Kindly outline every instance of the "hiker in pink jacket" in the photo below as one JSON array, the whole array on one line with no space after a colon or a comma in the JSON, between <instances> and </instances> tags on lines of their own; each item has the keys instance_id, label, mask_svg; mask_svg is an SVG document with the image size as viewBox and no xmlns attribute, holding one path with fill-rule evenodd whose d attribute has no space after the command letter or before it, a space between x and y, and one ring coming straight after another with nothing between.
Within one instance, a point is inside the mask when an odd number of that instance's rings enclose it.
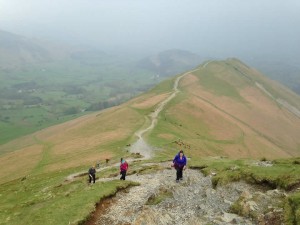
<instances>
[{"instance_id":1,"label":"hiker in pink jacket","mask_svg":"<svg viewBox=\"0 0 300 225\"><path fill-rule=\"evenodd\" d=\"M127 169L128 171L128 164L122 157L121 159L120 169L120 173L121 175L120 180L125 180Z\"/></svg>"}]
</instances>

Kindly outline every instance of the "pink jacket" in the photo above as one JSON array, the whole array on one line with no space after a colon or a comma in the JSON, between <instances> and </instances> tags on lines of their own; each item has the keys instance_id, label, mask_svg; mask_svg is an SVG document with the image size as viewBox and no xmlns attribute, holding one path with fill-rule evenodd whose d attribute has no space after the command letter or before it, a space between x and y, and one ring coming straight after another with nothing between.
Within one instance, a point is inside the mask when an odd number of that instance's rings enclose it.
<instances>
[{"instance_id":1,"label":"pink jacket","mask_svg":"<svg viewBox=\"0 0 300 225\"><path fill-rule=\"evenodd\" d=\"M127 171L128 167L128 164L125 160L125 162L120 164L120 171Z\"/></svg>"}]
</instances>

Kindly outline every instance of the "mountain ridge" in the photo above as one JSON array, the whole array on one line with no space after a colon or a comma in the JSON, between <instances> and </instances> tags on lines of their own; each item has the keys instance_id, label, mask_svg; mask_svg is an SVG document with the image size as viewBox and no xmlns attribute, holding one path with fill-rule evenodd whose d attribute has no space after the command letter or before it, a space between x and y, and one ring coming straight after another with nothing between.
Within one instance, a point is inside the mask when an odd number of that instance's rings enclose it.
<instances>
[{"instance_id":1,"label":"mountain ridge","mask_svg":"<svg viewBox=\"0 0 300 225\"><path fill-rule=\"evenodd\" d=\"M277 84L270 81L256 71L234 59L230 59L223 61L213 61L201 67L196 71L187 73L180 81L178 88L179 92L163 109L158 116L158 120L153 129L145 134L143 138L155 149L155 159L167 154L176 149L183 148L190 157L219 156L226 156L232 158L287 158L293 156L299 156L300 124L299 118L290 112L255 85L255 82L261 83L273 96L279 96L298 108L300 103L298 95L290 95L289 90L282 89ZM127 146L133 144L136 140L135 132L151 123L149 115L155 111L159 104L172 94L173 86L176 76L161 83L149 91L121 105L84 116L74 120L45 129L41 131L13 141L0 147L2 154L0 159L5 168L0 175L2 180L13 179L6 171L14 171L15 177L24 176L29 173L38 173L89 165L96 160L117 159L120 155L129 154ZM252 82L233 67L235 67L251 77ZM16 163L23 167L22 171L13 167Z\"/></svg>"}]
</instances>

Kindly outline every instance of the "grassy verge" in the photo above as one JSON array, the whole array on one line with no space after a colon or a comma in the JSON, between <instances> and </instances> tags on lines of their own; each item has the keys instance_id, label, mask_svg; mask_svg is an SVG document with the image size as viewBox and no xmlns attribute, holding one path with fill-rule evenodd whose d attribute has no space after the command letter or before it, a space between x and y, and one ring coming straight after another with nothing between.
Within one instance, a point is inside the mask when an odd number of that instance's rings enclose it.
<instances>
[{"instance_id":1,"label":"grassy verge","mask_svg":"<svg viewBox=\"0 0 300 225\"><path fill-rule=\"evenodd\" d=\"M219 158L192 159L189 164L191 168L199 169L206 175L212 175L212 181L214 186L221 185L236 181L243 180L251 184L257 184L272 189L278 188L286 190L290 193L286 199L285 210L285 223L291 225L296 225L300 224L300 193L298 188L300 185L300 163L299 165L300 158L296 158L276 160L269 162L264 159L262 161L256 162L252 160L231 160L223 157Z\"/></svg>"},{"instance_id":2,"label":"grassy verge","mask_svg":"<svg viewBox=\"0 0 300 225\"><path fill-rule=\"evenodd\" d=\"M156 205L163 201L167 198L171 198L173 195L171 191L166 189L161 188L158 192L159 193L154 194L149 197L147 203L146 201L146 205Z\"/></svg>"},{"instance_id":3,"label":"grassy verge","mask_svg":"<svg viewBox=\"0 0 300 225\"><path fill-rule=\"evenodd\" d=\"M98 182L91 186L87 184L87 177L81 177L72 182L64 182L65 177L73 171L66 171L59 173L45 174L38 176L30 176L21 180L16 180L5 184L0 187L1 198L0 211L0 224L76 224L86 220L95 208L95 204L105 197L113 195L119 190L137 184L129 181L121 182L119 179L104 183Z\"/></svg>"},{"instance_id":4,"label":"grassy verge","mask_svg":"<svg viewBox=\"0 0 300 225\"><path fill-rule=\"evenodd\" d=\"M286 213L285 214L285 221L287 225L299 225L300 223L300 192L299 192L289 196L286 201L285 208Z\"/></svg>"},{"instance_id":5,"label":"grassy verge","mask_svg":"<svg viewBox=\"0 0 300 225\"><path fill-rule=\"evenodd\" d=\"M212 174L216 174L213 178L213 183L216 187L219 184L225 184L229 182L240 180L242 179L250 183L255 184L265 185L271 188L281 188L288 191L292 189L296 186L300 184L300 171L299 158L286 159L282 160L275 160L271 162L268 162L264 160L258 162L250 160L232 160L225 157L221 157L217 158L209 158L193 160L189 163L192 168L199 168L203 173L207 175Z\"/></svg>"}]
</instances>

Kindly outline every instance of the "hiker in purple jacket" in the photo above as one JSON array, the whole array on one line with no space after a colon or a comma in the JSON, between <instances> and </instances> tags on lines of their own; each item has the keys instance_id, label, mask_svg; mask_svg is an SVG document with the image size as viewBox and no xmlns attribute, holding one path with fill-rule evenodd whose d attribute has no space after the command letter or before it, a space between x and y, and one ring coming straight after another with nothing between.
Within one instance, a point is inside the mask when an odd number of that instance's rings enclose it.
<instances>
[{"instance_id":1,"label":"hiker in purple jacket","mask_svg":"<svg viewBox=\"0 0 300 225\"><path fill-rule=\"evenodd\" d=\"M173 165L176 170L176 182L179 182L179 180L182 180L183 173L183 170L187 169L186 168L186 166L187 160L182 150L180 150L178 154L175 157L173 161Z\"/></svg>"}]
</instances>

